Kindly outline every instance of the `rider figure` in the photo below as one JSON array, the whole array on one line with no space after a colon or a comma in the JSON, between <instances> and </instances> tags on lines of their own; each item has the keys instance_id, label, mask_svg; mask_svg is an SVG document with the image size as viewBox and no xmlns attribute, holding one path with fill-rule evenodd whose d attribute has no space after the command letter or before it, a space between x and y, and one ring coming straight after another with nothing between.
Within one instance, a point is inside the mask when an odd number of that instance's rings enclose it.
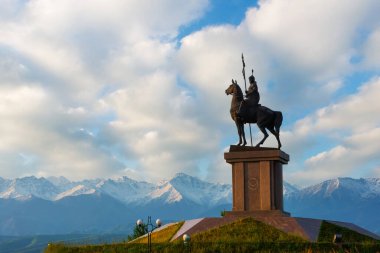
<instances>
[{"instance_id":1,"label":"rider figure","mask_svg":"<svg viewBox=\"0 0 380 253\"><path fill-rule=\"evenodd\" d=\"M241 103L238 113L238 116L243 116L249 108L256 107L259 105L260 95L258 91L258 88L257 83L254 76L253 75L253 71L252 69L252 74L249 78L249 81L250 85L248 89L249 90L244 91L246 92L246 99L244 99Z\"/></svg>"}]
</instances>

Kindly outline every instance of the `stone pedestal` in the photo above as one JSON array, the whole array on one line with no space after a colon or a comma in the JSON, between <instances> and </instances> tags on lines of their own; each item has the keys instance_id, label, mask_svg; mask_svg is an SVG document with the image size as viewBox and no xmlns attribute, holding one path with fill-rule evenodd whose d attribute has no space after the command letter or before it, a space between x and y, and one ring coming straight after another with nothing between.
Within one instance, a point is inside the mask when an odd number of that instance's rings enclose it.
<instances>
[{"instance_id":1,"label":"stone pedestal","mask_svg":"<svg viewBox=\"0 0 380 253\"><path fill-rule=\"evenodd\" d=\"M282 165L288 163L289 159L289 155L279 149L271 148L260 148L250 147L230 146L230 150L224 156L226 162L232 165L233 208L231 213L226 214L257 216L266 215L283 216L290 216L283 209L283 182Z\"/></svg>"}]
</instances>

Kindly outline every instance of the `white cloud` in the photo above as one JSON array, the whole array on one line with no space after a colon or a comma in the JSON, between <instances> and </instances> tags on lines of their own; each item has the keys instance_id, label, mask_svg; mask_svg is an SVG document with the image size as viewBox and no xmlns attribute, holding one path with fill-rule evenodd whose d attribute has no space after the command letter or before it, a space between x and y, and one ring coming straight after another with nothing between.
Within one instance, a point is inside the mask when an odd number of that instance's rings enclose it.
<instances>
[{"instance_id":1,"label":"white cloud","mask_svg":"<svg viewBox=\"0 0 380 253\"><path fill-rule=\"evenodd\" d=\"M274 0L272 1L261 1L259 9L251 9L247 14L247 24L252 35L262 43L266 44L264 49L269 49L273 57L282 62L287 62L292 57L292 68L300 69L314 75L313 78L318 79L322 77L335 76L349 67L349 62L350 58L355 52L352 47L353 38L355 38L358 27L363 24L369 9L377 3L373 1L353 1L348 4L343 4L340 0L326 1L306 1L292 0L288 1Z\"/></svg>"},{"instance_id":2,"label":"white cloud","mask_svg":"<svg viewBox=\"0 0 380 253\"><path fill-rule=\"evenodd\" d=\"M86 126L86 121L92 121L91 116L82 109L71 110L67 113L61 110L60 106L41 88L34 84L15 87L1 87L0 98L0 116L2 120L0 127L1 138L0 151L2 159L2 175L9 177L17 175L28 175L40 173L51 174L60 174L74 178L87 176L92 174L105 176L111 171L121 167L120 165L97 147L90 136L79 127Z\"/></svg>"},{"instance_id":3,"label":"white cloud","mask_svg":"<svg viewBox=\"0 0 380 253\"><path fill-rule=\"evenodd\" d=\"M221 183L231 184L232 180L232 166L225 161L224 156L224 152L228 152L229 148L230 147L225 147L222 151L216 154L211 161L210 166L209 164L208 172L206 176L206 180Z\"/></svg>"},{"instance_id":4,"label":"white cloud","mask_svg":"<svg viewBox=\"0 0 380 253\"><path fill-rule=\"evenodd\" d=\"M377 102L380 95L380 78L374 78L370 82L363 84L356 93L335 104L323 108L295 124L292 134L297 138L288 140L292 146L304 147L301 141L310 140L314 137L314 144L318 143L318 137L323 136L325 138L319 141L333 139L338 145L326 151L323 151L307 159L304 165L304 170L292 173L289 177L298 183L303 182L316 182L334 177L351 175L360 176L372 175L373 164L379 164L380 161L377 154L380 147L380 119L374 115L380 114L380 107Z\"/></svg>"},{"instance_id":5,"label":"white cloud","mask_svg":"<svg viewBox=\"0 0 380 253\"><path fill-rule=\"evenodd\" d=\"M214 133L208 133L209 129L198 122L196 115L185 113L197 107L193 100L184 93L176 86L174 77L163 73L156 73L151 76L145 77L140 84L121 89L110 95L106 101L109 106L113 108L118 116L117 120L110 123L108 130L110 135L117 136L119 140L114 140L122 146L125 152L132 152L140 162L141 168L146 175L150 178L170 177L173 173L185 170L196 169L196 161L201 157L207 156L218 147L218 136Z\"/></svg>"},{"instance_id":6,"label":"white cloud","mask_svg":"<svg viewBox=\"0 0 380 253\"><path fill-rule=\"evenodd\" d=\"M352 74L356 65L351 62L353 58L360 56L360 42L363 31L372 29L373 23L380 20L374 9L380 9L380 2L371 0L363 1L355 1L345 4L338 0L330 1L273 0L271 1L261 1L258 8L252 8L247 11L245 19L239 26L221 26L205 28L184 38L179 53L181 73L189 82L199 89L199 93L212 100L207 102L218 108L215 101L222 101L222 95L218 92L222 87L227 86L231 78L237 79L240 85L243 86L240 54L244 51L247 65L246 71L248 76L253 66L258 82L262 103L274 108L280 108L284 111L289 113L300 108L300 103L305 108L312 110L329 103L332 96L338 91L344 87L343 77Z\"/></svg>"},{"instance_id":7,"label":"white cloud","mask_svg":"<svg viewBox=\"0 0 380 253\"><path fill-rule=\"evenodd\" d=\"M378 29L372 32L364 46L364 66L371 69L380 69L380 28L378 28Z\"/></svg>"},{"instance_id":8,"label":"white cloud","mask_svg":"<svg viewBox=\"0 0 380 253\"><path fill-rule=\"evenodd\" d=\"M372 175L370 175L371 177L380 178L380 167L379 167L375 169L374 168Z\"/></svg>"},{"instance_id":9,"label":"white cloud","mask_svg":"<svg viewBox=\"0 0 380 253\"><path fill-rule=\"evenodd\" d=\"M373 116L379 112L377 102L379 81L375 79L363 87L356 96L344 98L338 103L326 107L333 95L345 87L344 78L353 71L352 57L363 56L370 67L376 66L376 48L377 36L373 25L380 20L375 10L380 6L377 0L356 1L346 4L336 0L330 1L273 0L260 2L260 7L248 10L242 23L237 26L210 26L191 34L178 43L176 36L181 26L187 25L203 15L208 5L207 0L189 1L168 0L156 1L116 0L110 1L77 1L71 0L55 2L46 0L20 1L2 0L0 14L0 87L5 97L0 105L2 120L0 135L0 156L5 157L2 175L12 177L27 173L42 175L58 174L77 179L85 177L112 176L127 172L149 179L169 177L179 170L205 175L219 182L230 175L230 169L218 174L218 169L227 167L220 152L221 143L229 136L236 136L236 130L229 114L229 98L223 92L233 77L243 86L240 53L245 52L247 77L254 66L263 105L284 111L285 119L303 117L304 109L324 108L296 123L292 131L283 131L283 143L293 152L306 152L305 145L316 145L319 133L336 140L337 147L327 151L308 163L312 167L321 168L324 160L337 161L338 146L346 150L366 150L357 143L351 144L350 140L364 131L368 132L380 126ZM370 30L372 36L357 45L361 30ZM200 172L202 166L210 168L208 173ZM358 158L372 157L367 151ZM205 159L210 164L200 165ZM267 143L274 143L273 136Z\"/></svg>"},{"instance_id":10,"label":"white cloud","mask_svg":"<svg viewBox=\"0 0 380 253\"><path fill-rule=\"evenodd\" d=\"M285 149L291 154L292 162L290 174L303 167L302 160L308 158L310 150L321 149L321 140L330 142L329 147L337 143L338 147L346 148L342 142L346 137L377 126L378 122L373 116L380 112L376 103L379 84L376 79L361 88L358 93L330 106L331 100L338 91L345 88L345 77L352 74L357 66L352 62L353 58L360 56L361 44L357 42L366 40L363 30L371 30L374 23L379 21L378 15L372 10L380 8L378 1L355 1L349 4L344 4L340 1L271 1L261 1L259 8L252 8L246 14L245 20L237 27L227 26L208 27L186 37L182 41L178 56L181 74L190 83L194 85L196 94L211 106L209 118L231 126L229 134L236 135L228 113L222 114L217 112L228 110L228 105L219 103L224 100L222 92L231 78L236 78L242 87L240 52L245 52L248 76L250 66L254 66L261 96L261 103L275 109L281 108L285 116L285 123L288 115L301 114L306 109L321 110L298 121L291 130L284 131L281 135ZM335 174L330 171L315 170L321 172L320 177L325 179L338 175L344 175L342 170ZM331 165L334 166L334 158L339 148L325 151L325 156L331 157ZM274 138L267 142L273 145ZM238 76L230 76L234 72ZM253 133L257 135L255 126ZM221 166L220 159L219 164L212 167ZM297 178L290 175L291 180ZM357 71L363 71L362 66Z\"/></svg>"},{"instance_id":11,"label":"white cloud","mask_svg":"<svg viewBox=\"0 0 380 253\"><path fill-rule=\"evenodd\" d=\"M11 177L27 174L50 175L62 175L76 179L86 177L110 176L118 174L125 168L128 159L140 162L135 169L161 171L155 174L181 170L179 159L188 159L182 163L191 163L193 155L198 155L216 145L217 141L208 142L203 146L198 144L205 132L204 128L183 114L193 110L194 105L183 90L176 87L176 73L172 70L173 64L169 62L175 51L175 37L179 28L202 16L208 4L208 0L190 1L118 1L106 2L102 1L80 2L68 0L54 3L46 0L37 0L25 2L2 1L2 19L0 23L0 52L3 57L0 65L1 85L5 97L0 107L2 116L1 154L15 159L6 159L2 175ZM158 137L146 135L147 131L156 132ZM168 168L172 161L173 168Z\"/></svg>"},{"instance_id":12,"label":"white cloud","mask_svg":"<svg viewBox=\"0 0 380 253\"><path fill-rule=\"evenodd\" d=\"M346 130L354 132L360 132L368 130L378 126L380 122L378 118L373 116L380 113L380 106L378 102L378 99L380 95L380 78L374 78L369 82L361 86L358 92L345 98L343 101L320 109L310 118L299 124L303 124L302 128L310 128L309 131L332 131L336 132L338 131L342 132ZM310 119L313 122L310 125Z\"/></svg>"},{"instance_id":13,"label":"white cloud","mask_svg":"<svg viewBox=\"0 0 380 253\"><path fill-rule=\"evenodd\" d=\"M50 78L52 83L45 85L50 86L62 96L64 94L77 103L91 102L106 82L113 83L113 79L108 79L108 73L104 71L114 59L116 55L123 54L124 49L131 49L133 53L129 67L140 63L140 71L157 61L159 53L156 49L166 47L155 40L172 40L180 26L188 23L202 15L203 11L208 4L208 0L190 1L181 1L165 0L157 2L132 0L128 1L115 0L111 3L102 1L80 2L71 0L55 2L44 0L35 0L20 4L18 8L23 10L20 18L16 20L11 19L0 24L0 43L4 46L10 48L29 60L33 72L42 71L45 79ZM133 72L132 75L139 75L139 72ZM181 6L173 11L174 6Z\"/></svg>"},{"instance_id":14,"label":"white cloud","mask_svg":"<svg viewBox=\"0 0 380 253\"><path fill-rule=\"evenodd\" d=\"M375 128L375 129L348 137L342 140L342 144L335 147L327 151L322 152L306 160L305 165L306 169L301 171L297 171L290 176L291 179L303 183L313 183L332 178L339 177L343 177L349 175L353 175L362 177L369 176L376 176L376 169L371 164L375 163L377 167L380 162L378 155L378 151L380 148L380 128Z\"/></svg>"}]
</instances>

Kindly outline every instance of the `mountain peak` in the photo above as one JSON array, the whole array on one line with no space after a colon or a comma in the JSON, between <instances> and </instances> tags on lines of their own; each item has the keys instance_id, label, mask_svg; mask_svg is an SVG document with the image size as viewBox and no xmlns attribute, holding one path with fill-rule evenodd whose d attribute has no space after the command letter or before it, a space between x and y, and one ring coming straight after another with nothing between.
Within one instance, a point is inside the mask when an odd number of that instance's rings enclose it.
<instances>
[{"instance_id":1,"label":"mountain peak","mask_svg":"<svg viewBox=\"0 0 380 253\"><path fill-rule=\"evenodd\" d=\"M187 199L199 204L207 206L213 205L219 203L229 203L232 196L231 185L225 185L215 184L208 182L202 180L197 177L191 176L185 173L177 173L173 178L162 185L170 184L184 199Z\"/></svg>"},{"instance_id":2,"label":"mountain peak","mask_svg":"<svg viewBox=\"0 0 380 253\"><path fill-rule=\"evenodd\" d=\"M72 182L68 180L68 179L63 176L56 177L54 176L49 176L51 177L47 177L47 180L51 182L53 184L57 186L61 186L64 185L69 184Z\"/></svg>"},{"instance_id":3,"label":"mountain peak","mask_svg":"<svg viewBox=\"0 0 380 253\"><path fill-rule=\"evenodd\" d=\"M116 180L108 179L108 181L113 181L121 183L127 183L125 182L134 183L138 183L138 181L127 176L122 176L115 179Z\"/></svg>"},{"instance_id":4,"label":"mountain peak","mask_svg":"<svg viewBox=\"0 0 380 253\"><path fill-rule=\"evenodd\" d=\"M209 183L195 176L192 176L182 172L178 172L180 173L176 173L175 176L170 179L169 182L174 182L178 181L187 182L196 182L194 181L205 183Z\"/></svg>"},{"instance_id":5,"label":"mountain peak","mask_svg":"<svg viewBox=\"0 0 380 253\"><path fill-rule=\"evenodd\" d=\"M172 203L181 201L183 198L183 197L179 191L174 187L169 183L171 182L166 182L166 183L156 188L151 194L150 192L150 197L153 199L160 199L167 203Z\"/></svg>"},{"instance_id":6,"label":"mountain peak","mask_svg":"<svg viewBox=\"0 0 380 253\"><path fill-rule=\"evenodd\" d=\"M51 200L59 191L56 186L49 181L42 177L37 179L35 176L27 176L29 177L17 178L12 180L6 184L6 187L0 187L1 192L0 193L0 198L18 198L16 199L24 198L28 198L32 196L39 197L37 198L47 199Z\"/></svg>"},{"instance_id":7,"label":"mountain peak","mask_svg":"<svg viewBox=\"0 0 380 253\"><path fill-rule=\"evenodd\" d=\"M45 178L36 178L38 177L31 175L33 176L27 176L20 178L15 178L14 181L34 181L43 179Z\"/></svg>"},{"instance_id":8,"label":"mountain peak","mask_svg":"<svg viewBox=\"0 0 380 253\"><path fill-rule=\"evenodd\" d=\"M196 178L194 177L182 172L177 172L179 173L176 173L172 179L177 178Z\"/></svg>"},{"instance_id":9,"label":"mountain peak","mask_svg":"<svg viewBox=\"0 0 380 253\"><path fill-rule=\"evenodd\" d=\"M371 179L367 179L359 178L361 179L356 179L345 177L341 177L333 179L327 180L318 184L307 187L302 190L303 194L310 195L318 196L329 197L335 194L353 195L357 195L363 197L370 197L376 195L380 195L380 181L375 180Z\"/></svg>"},{"instance_id":10,"label":"mountain peak","mask_svg":"<svg viewBox=\"0 0 380 253\"><path fill-rule=\"evenodd\" d=\"M66 191L59 194L55 197L55 201L56 200L62 199L69 196L88 195L91 194L96 193L96 190L92 188L87 187L83 185L78 185Z\"/></svg>"},{"instance_id":11,"label":"mountain peak","mask_svg":"<svg viewBox=\"0 0 380 253\"><path fill-rule=\"evenodd\" d=\"M299 188L296 186L289 183L285 181L283 183L283 192L284 196L285 196L295 193L299 191Z\"/></svg>"}]
</instances>

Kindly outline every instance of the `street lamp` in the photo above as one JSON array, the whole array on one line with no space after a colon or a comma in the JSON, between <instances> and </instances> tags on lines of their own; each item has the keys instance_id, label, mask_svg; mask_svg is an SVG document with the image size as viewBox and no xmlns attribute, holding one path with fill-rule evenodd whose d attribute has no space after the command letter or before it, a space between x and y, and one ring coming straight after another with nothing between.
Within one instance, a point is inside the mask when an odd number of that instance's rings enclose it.
<instances>
[{"instance_id":1,"label":"street lamp","mask_svg":"<svg viewBox=\"0 0 380 253\"><path fill-rule=\"evenodd\" d=\"M148 234L148 252L151 253L151 236L153 231L158 228L161 227L162 223L160 219L157 219L156 221L156 225L153 225L151 221L151 216L148 216L148 221L146 225L147 226ZM140 219L138 220L137 220L136 224L141 227L142 226L144 226L144 224L142 220Z\"/></svg>"}]
</instances>

